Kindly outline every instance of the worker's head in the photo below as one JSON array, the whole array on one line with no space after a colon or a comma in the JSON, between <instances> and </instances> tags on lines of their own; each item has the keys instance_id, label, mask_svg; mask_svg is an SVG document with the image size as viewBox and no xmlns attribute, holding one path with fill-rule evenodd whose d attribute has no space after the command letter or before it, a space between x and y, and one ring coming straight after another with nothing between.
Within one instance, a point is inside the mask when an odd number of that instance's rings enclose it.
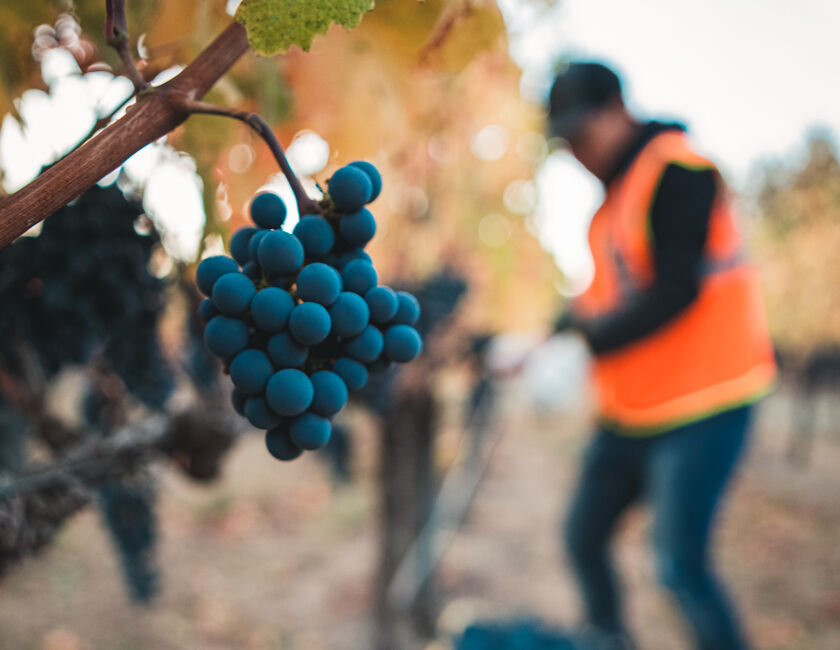
<instances>
[{"instance_id":1,"label":"worker's head","mask_svg":"<svg viewBox=\"0 0 840 650\"><path fill-rule=\"evenodd\" d=\"M586 169L603 180L615 164L617 157L634 132L637 123L624 105L619 78L613 71L600 63L588 62L574 62L565 67L555 78L549 97L549 135L567 142L573 154Z\"/></svg>"}]
</instances>

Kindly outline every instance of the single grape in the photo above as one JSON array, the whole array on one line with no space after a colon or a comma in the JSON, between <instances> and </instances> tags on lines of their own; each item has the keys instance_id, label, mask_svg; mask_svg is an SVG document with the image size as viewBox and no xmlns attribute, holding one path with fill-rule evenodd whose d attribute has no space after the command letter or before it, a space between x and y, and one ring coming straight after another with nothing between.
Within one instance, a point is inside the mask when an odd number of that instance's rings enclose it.
<instances>
[{"instance_id":1,"label":"single grape","mask_svg":"<svg viewBox=\"0 0 840 650\"><path fill-rule=\"evenodd\" d=\"M238 271L234 273L229 273L219 278L214 285L212 295L214 305L223 313L230 316L239 316L245 313L248 309L256 291L253 281Z\"/></svg>"},{"instance_id":2,"label":"single grape","mask_svg":"<svg viewBox=\"0 0 840 650\"><path fill-rule=\"evenodd\" d=\"M375 323L386 323L396 315L398 307L398 298L396 292L389 287L383 286L379 286L371 289L365 294L365 299L370 311L370 320Z\"/></svg>"},{"instance_id":3,"label":"single grape","mask_svg":"<svg viewBox=\"0 0 840 650\"><path fill-rule=\"evenodd\" d=\"M216 355L224 359L229 359L245 348L248 342L248 327L243 321L221 315L212 318L207 325L204 332L204 341L207 348Z\"/></svg>"},{"instance_id":4,"label":"single grape","mask_svg":"<svg viewBox=\"0 0 840 650\"><path fill-rule=\"evenodd\" d=\"M245 416L254 427L261 429L270 429L277 426L282 423L282 418L272 409L264 396L255 396L247 399L245 406Z\"/></svg>"},{"instance_id":5,"label":"single grape","mask_svg":"<svg viewBox=\"0 0 840 650\"><path fill-rule=\"evenodd\" d=\"M335 172L328 182L328 193L339 212L348 213L355 212L370 200L373 189L370 179L365 172L355 167L345 166Z\"/></svg>"},{"instance_id":6,"label":"single grape","mask_svg":"<svg viewBox=\"0 0 840 650\"><path fill-rule=\"evenodd\" d=\"M361 259L357 259L350 262L342 269L342 276L345 290L353 292L363 296L371 289L376 286L378 279L378 275L372 264Z\"/></svg>"},{"instance_id":7,"label":"single grape","mask_svg":"<svg viewBox=\"0 0 840 650\"><path fill-rule=\"evenodd\" d=\"M357 212L343 216L339 222L339 229L346 242L353 246L362 247L366 245L373 237L376 231L376 222L370 211L363 207Z\"/></svg>"},{"instance_id":8,"label":"single grape","mask_svg":"<svg viewBox=\"0 0 840 650\"><path fill-rule=\"evenodd\" d=\"M262 270L257 262L253 261L250 261L243 265L242 269L242 273L252 280L256 282L262 280Z\"/></svg>"},{"instance_id":9,"label":"single grape","mask_svg":"<svg viewBox=\"0 0 840 650\"><path fill-rule=\"evenodd\" d=\"M212 302L211 298L204 298L199 305L198 312L201 319L206 323L212 318L220 313L219 311Z\"/></svg>"},{"instance_id":10,"label":"single grape","mask_svg":"<svg viewBox=\"0 0 840 650\"><path fill-rule=\"evenodd\" d=\"M314 345L326 339L331 329L331 321L328 310L321 305L313 302L306 302L296 306L292 311L289 320L289 330L294 338L300 343L306 345Z\"/></svg>"},{"instance_id":11,"label":"single grape","mask_svg":"<svg viewBox=\"0 0 840 650\"><path fill-rule=\"evenodd\" d=\"M199 288L207 297L212 294L213 287L217 280L222 276L229 273L238 272L239 268L236 262L229 257L220 255L206 258L202 260L198 266L196 274L196 281Z\"/></svg>"},{"instance_id":12,"label":"single grape","mask_svg":"<svg viewBox=\"0 0 840 650\"><path fill-rule=\"evenodd\" d=\"M260 192L253 199L250 206L250 213L253 220L257 225L267 229L275 229L280 228L285 220L287 212L285 204L281 198L272 192Z\"/></svg>"},{"instance_id":13,"label":"single grape","mask_svg":"<svg viewBox=\"0 0 840 650\"><path fill-rule=\"evenodd\" d=\"M359 361L366 363L371 363L380 355L383 349L384 343L383 337L380 331L369 324L359 335L354 338L347 340L344 344L344 350L347 355Z\"/></svg>"},{"instance_id":14,"label":"single grape","mask_svg":"<svg viewBox=\"0 0 840 650\"><path fill-rule=\"evenodd\" d=\"M349 390L357 390L363 387L367 383L368 377L368 369L361 363L348 357L341 357L335 363L333 367L333 371L340 376Z\"/></svg>"},{"instance_id":15,"label":"single grape","mask_svg":"<svg viewBox=\"0 0 840 650\"><path fill-rule=\"evenodd\" d=\"M240 415L245 416L245 405L249 396L238 389L234 387L231 395L231 399L234 410Z\"/></svg>"},{"instance_id":16,"label":"single grape","mask_svg":"<svg viewBox=\"0 0 840 650\"><path fill-rule=\"evenodd\" d=\"M354 248L340 255L338 267L343 270L346 265L355 260L360 259L372 264L372 260L369 254L360 248Z\"/></svg>"},{"instance_id":17,"label":"single grape","mask_svg":"<svg viewBox=\"0 0 840 650\"><path fill-rule=\"evenodd\" d=\"M384 335L384 349L386 357L392 361L403 363L410 361L417 357L422 349L422 340L417 330L408 325L400 324L388 328Z\"/></svg>"},{"instance_id":18,"label":"single grape","mask_svg":"<svg viewBox=\"0 0 840 650\"><path fill-rule=\"evenodd\" d=\"M276 287L269 287L258 291L252 300L250 308L252 317L258 328L268 333L277 332L285 328L288 322L289 316L295 305L293 298L284 290Z\"/></svg>"},{"instance_id":19,"label":"single grape","mask_svg":"<svg viewBox=\"0 0 840 650\"><path fill-rule=\"evenodd\" d=\"M313 412L323 416L333 416L344 407L348 399L348 392L347 387L339 375L331 371L323 370L313 373L310 378L313 388L313 398L310 408Z\"/></svg>"},{"instance_id":20,"label":"single grape","mask_svg":"<svg viewBox=\"0 0 840 650\"><path fill-rule=\"evenodd\" d=\"M268 380L275 371L268 357L263 351L255 349L246 349L235 356L230 365L230 376L234 386L244 393L251 394L257 394L263 391Z\"/></svg>"},{"instance_id":21,"label":"single grape","mask_svg":"<svg viewBox=\"0 0 840 650\"><path fill-rule=\"evenodd\" d=\"M391 322L395 324L414 325L420 317L420 306L418 301L412 294L402 291L397 291L398 305L398 309Z\"/></svg>"},{"instance_id":22,"label":"single grape","mask_svg":"<svg viewBox=\"0 0 840 650\"><path fill-rule=\"evenodd\" d=\"M285 275L296 272L303 264L304 256L303 247L297 237L284 231L276 230L268 233L263 237L259 244L257 257L262 268L271 276Z\"/></svg>"},{"instance_id":23,"label":"single grape","mask_svg":"<svg viewBox=\"0 0 840 650\"><path fill-rule=\"evenodd\" d=\"M268 354L272 362L279 368L292 368L300 366L306 359L308 355L308 348L297 343L288 332L280 332L269 339L267 347Z\"/></svg>"},{"instance_id":24,"label":"single grape","mask_svg":"<svg viewBox=\"0 0 840 650\"><path fill-rule=\"evenodd\" d=\"M294 369L282 369L277 372L269 379L266 389L266 398L268 403L275 412L285 416L294 416L304 412L311 404L314 394L312 382L302 371Z\"/></svg>"},{"instance_id":25,"label":"single grape","mask_svg":"<svg viewBox=\"0 0 840 650\"><path fill-rule=\"evenodd\" d=\"M316 450L322 448L328 443L331 436L332 426L328 419L309 413L305 413L293 421L289 430L293 442L302 449L307 450Z\"/></svg>"},{"instance_id":26,"label":"single grape","mask_svg":"<svg viewBox=\"0 0 840 650\"><path fill-rule=\"evenodd\" d=\"M304 451L292 440L288 426L280 426L267 430L265 439L266 446L270 454L277 459L283 461L290 461L299 457Z\"/></svg>"},{"instance_id":27,"label":"single grape","mask_svg":"<svg viewBox=\"0 0 840 650\"><path fill-rule=\"evenodd\" d=\"M369 310L366 302L359 295L349 292L341 292L338 298L328 311L332 321L332 333L341 337L351 337L360 333L368 323L369 317Z\"/></svg>"},{"instance_id":28,"label":"single grape","mask_svg":"<svg viewBox=\"0 0 840 650\"><path fill-rule=\"evenodd\" d=\"M252 236L249 241L248 254L250 260L255 262L258 261L258 251L259 245L264 237L271 231L264 229L258 229Z\"/></svg>"},{"instance_id":29,"label":"single grape","mask_svg":"<svg viewBox=\"0 0 840 650\"><path fill-rule=\"evenodd\" d=\"M298 296L305 301L314 302L327 307L335 302L339 295L342 285L341 277L335 269L323 263L316 262L306 265L300 272L297 279Z\"/></svg>"},{"instance_id":30,"label":"single grape","mask_svg":"<svg viewBox=\"0 0 840 650\"><path fill-rule=\"evenodd\" d=\"M293 234L298 237L302 244L307 258L313 258L325 255L332 249L335 239L333 228L327 220L317 215L305 215L300 220L293 230Z\"/></svg>"},{"instance_id":31,"label":"single grape","mask_svg":"<svg viewBox=\"0 0 840 650\"><path fill-rule=\"evenodd\" d=\"M240 265L244 265L251 260L251 256L249 252L249 245L252 237L257 232L257 228L249 226L239 228L230 240L229 248L231 255Z\"/></svg>"},{"instance_id":32,"label":"single grape","mask_svg":"<svg viewBox=\"0 0 840 650\"><path fill-rule=\"evenodd\" d=\"M357 167L366 173L372 185L372 193L367 203L373 202L380 194L382 187L382 178L377 168L372 163L365 161L355 161L350 163L350 166Z\"/></svg>"}]
</instances>

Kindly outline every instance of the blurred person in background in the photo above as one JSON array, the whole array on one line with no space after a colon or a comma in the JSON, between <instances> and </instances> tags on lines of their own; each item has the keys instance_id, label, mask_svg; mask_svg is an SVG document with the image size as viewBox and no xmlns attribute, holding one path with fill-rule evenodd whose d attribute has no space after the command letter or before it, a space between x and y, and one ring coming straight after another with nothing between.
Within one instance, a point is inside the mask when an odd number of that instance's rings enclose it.
<instances>
[{"instance_id":1,"label":"blurred person in background","mask_svg":"<svg viewBox=\"0 0 840 650\"><path fill-rule=\"evenodd\" d=\"M555 331L573 329L582 333L591 348L599 425L585 452L580 478L564 526L565 544L582 597L587 621L601 648L632 648L622 616L620 595L608 548L618 519L632 505L645 498L654 512L652 539L658 578L673 592L692 630L696 648L704 650L740 650L748 647L734 610L710 564L709 545L716 510L745 445L754 403L771 389L775 376L774 358L766 328L757 274L744 256L743 243L730 197L715 165L695 151L682 124L640 121L625 108L618 76L601 63L574 62L558 73L549 95L549 136L561 139L578 161L604 184L605 198L590 224L589 239L595 269L592 283L555 322Z\"/></svg>"}]
</instances>

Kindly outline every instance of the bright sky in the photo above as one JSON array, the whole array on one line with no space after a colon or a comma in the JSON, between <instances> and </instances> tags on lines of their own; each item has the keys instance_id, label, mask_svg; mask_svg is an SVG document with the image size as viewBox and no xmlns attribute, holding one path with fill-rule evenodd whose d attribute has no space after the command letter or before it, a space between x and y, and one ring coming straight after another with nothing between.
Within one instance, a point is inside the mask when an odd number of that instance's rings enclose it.
<instances>
[{"instance_id":1,"label":"bright sky","mask_svg":"<svg viewBox=\"0 0 840 650\"><path fill-rule=\"evenodd\" d=\"M644 116L677 118L685 122L702 150L716 160L736 187L744 185L755 162L766 157L796 158L807 133L814 126L826 126L835 134L840 133L840 71L837 40L840 29L840 3L835 0L708 0L699 3L670 0L561 0L553 9L532 0L500 0L513 35L511 52L524 71L523 94L542 98L550 85L552 63L562 56L604 60L622 72L629 107ZM582 179L583 173L570 161L554 155L541 172L538 184L541 197L540 238L579 289L586 280L589 264L581 241L587 217L599 195L598 185Z\"/></svg>"}]
</instances>

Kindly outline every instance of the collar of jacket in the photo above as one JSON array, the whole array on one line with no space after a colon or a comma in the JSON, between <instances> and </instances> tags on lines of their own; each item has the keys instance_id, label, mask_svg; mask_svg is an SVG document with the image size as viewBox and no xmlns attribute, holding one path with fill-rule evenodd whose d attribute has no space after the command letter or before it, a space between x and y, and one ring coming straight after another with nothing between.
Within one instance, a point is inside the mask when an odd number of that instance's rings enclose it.
<instances>
[{"instance_id":1,"label":"collar of jacket","mask_svg":"<svg viewBox=\"0 0 840 650\"><path fill-rule=\"evenodd\" d=\"M675 130L680 131L686 131L686 127L680 123L667 123L656 121L650 121L640 126L636 135L618 156L611 172L603 179L603 183L606 188L627 170L639 154L652 139L663 132Z\"/></svg>"}]
</instances>

